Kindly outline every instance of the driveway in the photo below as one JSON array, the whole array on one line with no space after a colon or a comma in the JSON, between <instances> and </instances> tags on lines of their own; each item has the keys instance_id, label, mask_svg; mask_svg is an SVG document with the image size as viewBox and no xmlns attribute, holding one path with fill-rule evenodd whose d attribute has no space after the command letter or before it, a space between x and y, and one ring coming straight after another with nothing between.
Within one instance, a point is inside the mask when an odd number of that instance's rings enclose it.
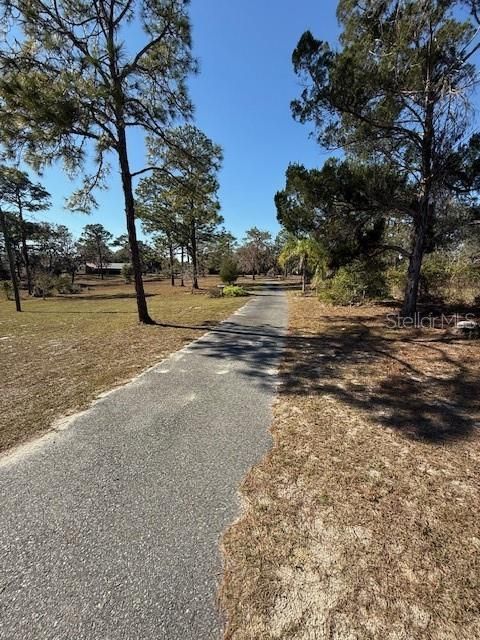
<instances>
[{"instance_id":1,"label":"driveway","mask_svg":"<svg viewBox=\"0 0 480 640\"><path fill-rule=\"evenodd\" d=\"M0 459L0 639L5 640L90 640L209 639L220 637L222 624L216 607L216 593L221 567L217 543L222 532L239 512L237 488L250 466L261 458L270 445L268 429L287 320L287 301L280 287L273 285L260 288L247 304L219 326L126 385L111 392L63 429Z\"/></svg>"}]
</instances>

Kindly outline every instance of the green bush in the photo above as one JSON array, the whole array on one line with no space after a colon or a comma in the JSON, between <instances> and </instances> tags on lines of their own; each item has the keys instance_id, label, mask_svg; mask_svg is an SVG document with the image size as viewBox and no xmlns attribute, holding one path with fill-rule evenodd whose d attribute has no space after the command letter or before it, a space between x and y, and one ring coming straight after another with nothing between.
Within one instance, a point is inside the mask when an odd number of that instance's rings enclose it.
<instances>
[{"instance_id":1,"label":"green bush","mask_svg":"<svg viewBox=\"0 0 480 640\"><path fill-rule=\"evenodd\" d=\"M407 264L406 262L396 267L390 267L385 271L385 276L387 287L391 296L396 299L402 299L405 293L407 274Z\"/></svg>"},{"instance_id":2,"label":"green bush","mask_svg":"<svg viewBox=\"0 0 480 640\"><path fill-rule=\"evenodd\" d=\"M13 298L13 287L11 281L7 280L3 280L3 289L6 301L14 299Z\"/></svg>"},{"instance_id":3,"label":"green bush","mask_svg":"<svg viewBox=\"0 0 480 640\"><path fill-rule=\"evenodd\" d=\"M227 297L240 297L247 296L249 295L246 289L240 286L236 285L228 285L224 287L223 291L223 295Z\"/></svg>"},{"instance_id":4,"label":"green bush","mask_svg":"<svg viewBox=\"0 0 480 640\"><path fill-rule=\"evenodd\" d=\"M127 263L123 265L121 272L122 276L127 284L132 282L133 280L134 271L133 270L133 266L129 263Z\"/></svg>"},{"instance_id":5,"label":"green bush","mask_svg":"<svg viewBox=\"0 0 480 640\"><path fill-rule=\"evenodd\" d=\"M471 302L477 294L480 284L480 266L466 255L437 251L424 256L420 285L420 293L423 298L433 298L440 299L450 302Z\"/></svg>"},{"instance_id":6,"label":"green bush","mask_svg":"<svg viewBox=\"0 0 480 640\"><path fill-rule=\"evenodd\" d=\"M449 287L453 273L452 264L452 260L448 258L446 254L441 252L436 252L425 255L423 259L420 282L420 296L424 298L443 298L445 294L445 290Z\"/></svg>"},{"instance_id":7,"label":"green bush","mask_svg":"<svg viewBox=\"0 0 480 640\"><path fill-rule=\"evenodd\" d=\"M233 259L227 256L222 262L220 268L220 277L223 283L230 285L234 283L238 278L238 267L237 262Z\"/></svg>"},{"instance_id":8,"label":"green bush","mask_svg":"<svg viewBox=\"0 0 480 640\"><path fill-rule=\"evenodd\" d=\"M322 301L338 305L346 305L359 303L369 300L385 297L388 293L384 271L381 264L375 261L364 261L356 260L349 265L340 267L333 277L320 281L318 285L318 296Z\"/></svg>"},{"instance_id":9,"label":"green bush","mask_svg":"<svg viewBox=\"0 0 480 640\"><path fill-rule=\"evenodd\" d=\"M59 294L77 294L81 292L81 287L73 282L72 284L70 276L59 276L56 280L55 284L55 288Z\"/></svg>"},{"instance_id":10,"label":"green bush","mask_svg":"<svg viewBox=\"0 0 480 640\"><path fill-rule=\"evenodd\" d=\"M424 256L422 266L419 291L420 299L427 300L443 300L450 303L468 303L473 302L480 288L480 266L473 261L468 256L457 253L444 251L435 251ZM386 274L386 281L391 294L394 298L402 299L405 291L408 264L406 260L401 266L388 268Z\"/></svg>"},{"instance_id":11,"label":"green bush","mask_svg":"<svg viewBox=\"0 0 480 640\"><path fill-rule=\"evenodd\" d=\"M40 297L44 298L49 297L52 295L56 285L56 279L48 273L39 273L36 277L34 282L33 297Z\"/></svg>"}]
</instances>

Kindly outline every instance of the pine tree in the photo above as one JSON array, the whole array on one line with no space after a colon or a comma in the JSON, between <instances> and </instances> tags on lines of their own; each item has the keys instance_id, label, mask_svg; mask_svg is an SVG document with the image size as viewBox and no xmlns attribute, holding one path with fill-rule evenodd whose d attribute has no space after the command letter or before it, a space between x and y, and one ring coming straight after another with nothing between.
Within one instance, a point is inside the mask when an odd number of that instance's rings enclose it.
<instances>
[{"instance_id":1,"label":"pine tree","mask_svg":"<svg viewBox=\"0 0 480 640\"><path fill-rule=\"evenodd\" d=\"M342 29L339 51L318 40L309 31L303 34L293 54L294 69L306 82L300 98L292 103L293 116L302 122L314 122L320 144L327 148L342 148L361 159L388 164L407 180L415 193L405 212L411 223L411 243L407 283L402 314L412 316L416 307L422 260L435 226L438 205L453 189L450 174L453 160L470 135L470 114L472 91L477 79L472 57L479 48L477 2L464 0L340 0L337 13Z\"/></svg>"},{"instance_id":2,"label":"pine tree","mask_svg":"<svg viewBox=\"0 0 480 640\"><path fill-rule=\"evenodd\" d=\"M186 92L185 79L196 67L191 55L190 25L187 13L188 0L95 0L91 2L72 2L68 0L2 0L5 23L13 25L0 49L0 133L11 152L22 151L27 162L38 168L61 156L69 173L77 175L84 165L86 142L94 144L95 172L86 177L82 187L72 199L72 206L85 210L95 205L94 189L105 187L112 153L116 158L120 171L136 293L139 321L152 324L146 304L136 232L133 179L146 168L131 169L127 131L133 129L165 139L165 132L175 119L190 115L192 108ZM132 52L132 42L138 41L139 30L144 35L139 46Z\"/></svg>"}]
</instances>

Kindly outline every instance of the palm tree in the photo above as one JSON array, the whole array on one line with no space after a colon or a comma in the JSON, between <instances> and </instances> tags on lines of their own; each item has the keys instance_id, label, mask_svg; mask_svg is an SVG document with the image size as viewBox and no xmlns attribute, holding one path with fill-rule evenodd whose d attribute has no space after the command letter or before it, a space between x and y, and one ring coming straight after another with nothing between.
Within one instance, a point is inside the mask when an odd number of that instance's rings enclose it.
<instances>
[{"instance_id":1,"label":"palm tree","mask_svg":"<svg viewBox=\"0 0 480 640\"><path fill-rule=\"evenodd\" d=\"M307 281L308 268L314 270L323 267L325 260L325 253L322 247L318 241L310 237L300 238L290 234L278 258L280 266L284 267L286 263L297 258L302 277L302 293L305 293Z\"/></svg>"}]
</instances>

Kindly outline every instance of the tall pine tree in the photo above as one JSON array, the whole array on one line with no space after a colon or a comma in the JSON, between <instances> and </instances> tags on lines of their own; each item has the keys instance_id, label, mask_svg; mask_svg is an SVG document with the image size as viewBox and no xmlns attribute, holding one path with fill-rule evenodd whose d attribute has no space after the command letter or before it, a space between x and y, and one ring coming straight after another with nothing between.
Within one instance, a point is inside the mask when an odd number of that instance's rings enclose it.
<instances>
[{"instance_id":1,"label":"tall pine tree","mask_svg":"<svg viewBox=\"0 0 480 640\"><path fill-rule=\"evenodd\" d=\"M76 193L72 203L79 209L87 209L94 205L94 188L105 186L111 157L115 157L120 171L139 319L142 323L151 323L145 298L135 224L133 178L145 168L131 168L128 130L136 129L167 142L166 131L177 118L190 116L192 108L186 92L185 79L196 66L191 54L190 26L187 12L188 0L93 0L89 2L73 2L69 0L2 0L3 20L12 27L3 42L0 53L0 133L12 152L21 151L28 163L38 167L61 157L72 174L76 176L85 164L87 142L93 143L95 171L85 178L82 189Z\"/></svg>"},{"instance_id":2,"label":"tall pine tree","mask_svg":"<svg viewBox=\"0 0 480 640\"><path fill-rule=\"evenodd\" d=\"M404 211L411 225L411 245L403 314L411 316L415 311L423 256L434 232L438 205L457 187L451 179L452 164L458 164L458 154L466 145L471 134L471 96L477 78L473 57L479 46L478 37L477 0L340 0L337 15L342 28L339 50L335 50L308 32L303 34L293 54L295 72L306 81L300 97L292 103L293 116L303 122L314 122L320 144L327 148L341 148L361 159L386 164L406 179L414 194ZM462 194L468 194L463 183Z\"/></svg>"}]
</instances>

